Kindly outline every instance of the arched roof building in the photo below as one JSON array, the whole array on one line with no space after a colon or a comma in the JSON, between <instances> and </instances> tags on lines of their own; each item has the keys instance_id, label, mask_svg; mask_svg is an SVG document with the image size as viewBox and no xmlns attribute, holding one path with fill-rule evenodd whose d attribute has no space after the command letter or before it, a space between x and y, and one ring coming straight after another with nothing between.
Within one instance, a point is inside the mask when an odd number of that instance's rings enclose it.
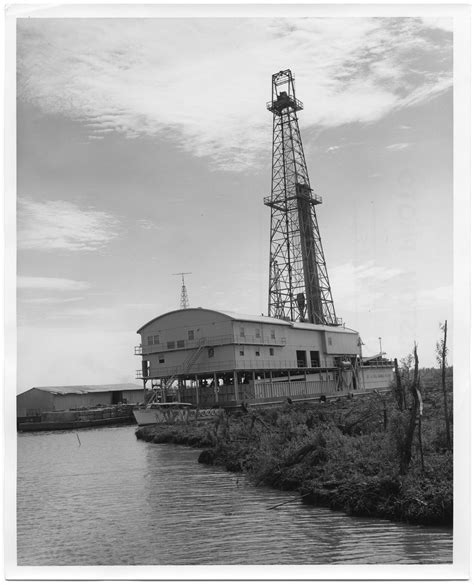
<instances>
[{"instance_id":1,"label":"arched roof building","mask_svg":"<svg viewBox=\"0 0 474 585\"><path fill-rule=\"evenodd\" d=\"M258 403L277 401L289 396L293 400L305 400L333 394L348 393L362 390L357 370L360 347L359 333L349 328L288 321L265 316L240 315L230 311L211 310L199 307L172 311L154 318L140 328L141 345L135 348L135 353L142 356L142 368L136 375L147 384L161 387L168 400L181 400L207 406L218 404L228 406L237 405L243 402Z\"/></svg>"}]
</instances>

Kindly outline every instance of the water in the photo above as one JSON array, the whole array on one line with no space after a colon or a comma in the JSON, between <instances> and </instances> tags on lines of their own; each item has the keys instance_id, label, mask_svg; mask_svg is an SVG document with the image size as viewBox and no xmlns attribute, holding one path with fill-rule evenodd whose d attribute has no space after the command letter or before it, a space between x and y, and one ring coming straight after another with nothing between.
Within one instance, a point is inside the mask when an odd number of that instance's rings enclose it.
<instances>
[{"instance_id":1,"label":"water","mask_svg":"<svg viewBox=\"0 0 474 585\"><path fill-rule=\"evenodd\" d=\"M306 506L298 500L270 511L271 506L291 498L294 494L250 485L242 476L196 463L199 451L185 447L145 443L134 439L135 427L120 427L59 432L18 434L18 522L17 531L18 565L88 565L241 564L452 563L452 530L412 526L375 519L351 518L342 513Z\"/></svg>"}]
</instances>

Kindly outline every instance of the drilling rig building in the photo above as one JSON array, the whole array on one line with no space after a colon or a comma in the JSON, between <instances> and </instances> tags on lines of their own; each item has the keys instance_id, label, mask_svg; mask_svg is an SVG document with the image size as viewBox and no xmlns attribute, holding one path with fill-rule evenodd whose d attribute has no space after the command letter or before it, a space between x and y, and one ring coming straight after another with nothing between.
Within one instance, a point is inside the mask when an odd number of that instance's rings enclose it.
<instances>
[{"instance_id":1,"label":"drilling rig building","mask_svg":"<svg viewBox=\"0 0 474 585\"><path fill-rule=\"evenodd\" d=\"M296 98L293 75L289 69L272 75L272 98L266 107L273 115L272 183L271 195L263 199L271 212L268 303L268 316L248 316L199 308L189 309L182 301L182 310L170 312L155 318L139 329L142 343L134 352L142 357L142 368L137 374L152 400L167 401L183 401L204 406L236 406L242 403L259 404L292 400L320 399L389 388L393 375L391 363L380 355L363 360L359 335L356 331L346 328L336 316L315 208L323 201L311 188L299 127L297 113L303 109L303 104Z\"/></svg>"}]
</instances>

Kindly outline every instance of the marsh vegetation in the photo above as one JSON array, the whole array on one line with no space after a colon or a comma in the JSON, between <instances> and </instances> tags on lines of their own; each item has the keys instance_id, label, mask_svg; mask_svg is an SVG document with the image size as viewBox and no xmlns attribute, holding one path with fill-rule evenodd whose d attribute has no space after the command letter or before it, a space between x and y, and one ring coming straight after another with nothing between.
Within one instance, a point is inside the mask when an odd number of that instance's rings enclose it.
<instances>
[{"instance_id":1,"label":"marsh vegetation","mask_svg":"<svg viewBox=\"0 0 474 585\"><path fill-rule=\"evenodd\" d=\"M257 484L263 484L284 490L297 490L306 502L342 510L353 515L372 516L423 524L451 525L453 512L453 485L452 420L453 368L419 369L416 348L414 353L397 365L396 379L392 391L330 403L286 403L278 407L262 409L245 409L229 414L223 412L212 421L185 424L161 425L139 428L137 437L146 441L179 443L201 448L200 463L223 466L229 471L246 473Z\"/></svg>"}]
</instances>

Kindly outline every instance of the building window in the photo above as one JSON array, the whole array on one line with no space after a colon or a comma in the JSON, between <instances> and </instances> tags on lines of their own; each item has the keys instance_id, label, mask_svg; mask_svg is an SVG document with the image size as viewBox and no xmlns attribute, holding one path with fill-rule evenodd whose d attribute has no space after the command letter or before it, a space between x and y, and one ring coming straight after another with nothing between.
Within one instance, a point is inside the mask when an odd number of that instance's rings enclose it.
<instances>
[{"instance_id":1,"label":"building window","mask_svg":"<svg viewBox=\"0 0 474 585\"><path fill-rule=\"evenodd\" d=\"M190 341L194 340L194 330L189 330L188 333L188 340Z\"/></svg>"},{"instance_id":2,"label":"building window","mask_svg":"<svg viewBox=\"0 0 474 585\"><path fill-rule=\"evenodd\" d=\"M318 351L310 351L311 367L320 367L320 352Z\"/></svg>"},{"instance_id":3,"label":"building window","mask_svg":"<svg viewBox=\"0 0 474 585\"><path fill-rule=\"evenodd\" d=\"M245 337L245 332L244 327L240 327L240 337Z\"/></svg>"},{"instance_id":4,"label":"building window","mask_svg":"<svg viewBox=\"0 0 474 585\"><path fill-rule=\"evenodd\" d=\"M210 347L212 348L208 348L208 357L210 358L214 357L214 348Z\"/></svg>"},{"instance_id":5,"label":"building window","mask_svg":"<svg viewBox=\"0 0 474 585\"><path fill-rule=\"evenodd\" d=\"M149 345L153 345L154 342L153 341L154 337L152 336L148 336L147 340L148 344Z\"/></svg>"},{"instance_id":6,"label":"building window","mask_svg":"<svg viewBox=\"0 0 474 585\"><path fill-rule=\"evenodd\" d=\"M332 337L330 336L328 336L328 345L331 346L332 346Z\"/></svg>"},{"instance_id":7,"label":"building window","mask_svg":"<svg viewBox=\"0 0 474 585\"><path fill-rule=\"evenodd\" d=\"M244 350L242 347L239 351L239 355L242 356L244 356L245 355Z\"/></svg>"},{"instance_id":8,"label":"building window","mask_svg":"<svg viewBox=\"0 0 474 585\"><path fill-rule=\"evenodd\" d=\"M270 356L274 356L274 348L270 347L272 348L269 348L269 350Z\"/></svg>"},{"instance_id":9,"label":"building window","mask_svg":"<svg viewBox=\"0 0 474 585\"><path fill-rule=\"evenodd\" d=\"M260 356L260 350L256 350L255 354L256 356Z\"/></svg>"},{"instance_id":10,"label":"building window","mask_svg":"<svg viewBox=\"0 0 474 585\"><path fill-rule=\"evenodd\" d=\"M307 367L307 362L306 351L302 350L296 350L297 366L300 367Z\"/></svg>"},{"instance_id":11,"label":"building window","mask_svg":"<svg viewBox=\"0 0 474 585\"><path fill-rule=\"evenodd\" d=\"M180 348L184 348L184 340L178 340L177 343L177 347Z\"/></svg>"},{"instance_id":12,"label":"building window","mask_svg":"<svg viewBox=\"0 0 474 585\"><path fill-rule=\"evenodd\" d=\"M153 344L158 344L160 343L159 336L160 335L156 335L154 336L153 337Z\"/></svg>"},{"instance_id":13,"label":"building window","mask_svg":"<svg viewBox=\"0 0 474 585\"><path fill-rule=\"evenodd\" d=\"M256 329L256 338L260 338L260 329Z\"/></svg>"},{"instance_id":14,"label":"building window","mask_svg":"<svg viewBox=\"0 0 474 585\"><path fill-rule=\"evenodd\" d=\"M161 363L165 363L165 358L164 354L160 354L159 353L158 358L160 365Z\"/></svg>"},{"instance_id":15,"label":"building window","mask_svg":"<svg viewBox=\"0 0 474 585\"><path fill-rule=\"evenodd\" d=\"M175 342L173 341L168 341L167 344L167 348L170 349L174 349L175 347Z\"/></svg>"},{"instance_id":16,"label":"building window","mask_svg":"<svg viewBox=\"0 0 474 585\"><path fill-rule=\"evenodd\" d=\"M271 339L275 340L275 330L273 329L271 329L270 334Z\"/></svg>"}]
</instances>

